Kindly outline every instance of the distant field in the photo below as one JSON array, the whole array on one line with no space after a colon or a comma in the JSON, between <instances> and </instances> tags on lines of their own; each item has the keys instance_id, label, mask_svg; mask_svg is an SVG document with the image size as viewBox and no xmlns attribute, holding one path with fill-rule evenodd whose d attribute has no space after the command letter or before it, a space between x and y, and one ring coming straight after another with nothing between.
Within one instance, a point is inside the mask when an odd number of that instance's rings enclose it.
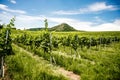
<instances>
[{"instance_id":1,"label":"distant field","mask_svg":"<svg viewBox=\"0 0 120 80\"><path fill-rule=\"evenodd\" d=\"M77 31L69 32L58 32L52 31L50 32L54 35L53 36L57 35L55 36L59 35L60 36L65 36L78 34L80 36L92 37L96 37L105 36L103 37L115 36L119 37L120 35L120 31L110 31L96 32L81 32ZM15 35L19 34L17 35L24 33L26 33L34 35L42 35L40 34L44 32L42 31L28 31L22 30L24 31L17 30L13 30L13 34L14 33L13 35Z\"/></svg>"}]
</instances>

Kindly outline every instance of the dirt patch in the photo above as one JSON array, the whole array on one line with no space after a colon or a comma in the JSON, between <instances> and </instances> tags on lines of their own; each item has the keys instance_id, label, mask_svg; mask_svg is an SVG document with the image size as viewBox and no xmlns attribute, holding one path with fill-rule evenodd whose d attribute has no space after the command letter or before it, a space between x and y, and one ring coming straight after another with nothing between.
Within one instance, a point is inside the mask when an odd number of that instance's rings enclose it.
<instances>
[{"instance_id":1,"label":"dirt patch","mask_svg":"<svg viewBox=\"0 0 120 80\"><path fill-rule=\"evenodd\" d=\"M80 76L76 74L75 75L72 71L68 71L63 68L59 68L58 70L61 74L65 76L71 80L80 80Z\"/></svg>"}]
</instances>

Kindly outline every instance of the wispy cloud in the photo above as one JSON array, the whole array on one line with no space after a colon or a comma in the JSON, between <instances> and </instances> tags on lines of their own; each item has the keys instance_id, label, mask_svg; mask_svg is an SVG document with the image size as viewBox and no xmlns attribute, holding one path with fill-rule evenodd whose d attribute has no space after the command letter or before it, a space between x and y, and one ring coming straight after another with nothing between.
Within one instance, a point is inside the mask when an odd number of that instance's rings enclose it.
<instances>
[{"instance_id":1,"label":"wispy cloud","mask_svg":"<svg viewBox=\"0 0 120 80\"><path fill-rule=\"evenodd\" d=\"M24 21L31 21L44 20L45 19L44 16L40 15L41 16L35 16L23 15L19 15L18 14L17 19Z\"/></svg>"},{"instance_id":2,"label":"wispy cloud","mask_svg":"<svg viewBox=\"0 0 120 80\"><path fill-rule=\"evenodd\" d=\"M105 23L106 21L101 18L102 17L96 16L95 16L93 20L96 24Z\"/></svg>"},{"instance_id":3,"label":"wispy cloud","mask_svg":"<svg viewBox=\"0 0 120 80\"><path fill-rule=\"evenodd\" d=\"M0 9L4 11L15 13L25 14L26 12L22 10L16 10L8 8L8 6L3 4L0 4Z\"/></svg>"},{"instance_id":4,"label":"wispy cloud","mask_svg":"<svg viewBox=\"0 0 120 80\"><path fill-rule=\"evenodd\" d=\"M16 0L9 0L12 4L16 4Z\"/></svg>"},{"instance_id":5,"label":"wispy cloud","mask_svg":"<svg viewBox=\"0 0 120 80\"><path fill-rule=\"evenodd\" d=\"M69 11L68 11L61 10L52 12L53 14L62 15L71 15L82 14L82 12L78 10L76 11L71 11L73 10Z\"/></svg>"},{"instance_id":6,"label":"wispy cloud","mask_svg":"<svg viewBox=\"0 0 120 80\"><path fill-rule=\"evenodd\" d=\"M106 10L107 11L117 10L117 8L113 5L108 5L104 2L96 2L98 3L94 3L84 8L81 8L77 10L63 11L65 10L54 11L53 14L64 15L73 15L80 14L89 13L102 11Z\"/></svg>"},{"instance_id":7,"label":"wispy cloud","mask_svg":"<svg viewBox=\"0 0 120 80\"><path fill-rule=\"evenodd\" d=\"M105 2L98 2L93 4L89 6L88 5L88 10L91 11L96 11L109 10L116 10L115 6L111 5L107 5Z\"/></svg>"}]
</instances>

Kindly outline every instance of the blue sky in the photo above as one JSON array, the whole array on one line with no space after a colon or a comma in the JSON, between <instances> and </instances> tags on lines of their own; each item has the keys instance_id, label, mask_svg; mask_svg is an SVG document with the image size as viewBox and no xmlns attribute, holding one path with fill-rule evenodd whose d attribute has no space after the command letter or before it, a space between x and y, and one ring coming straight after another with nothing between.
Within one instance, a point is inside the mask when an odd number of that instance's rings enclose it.
<instances>
[{"instance_id":1,"label":"blue sky","mask_svg":"<svg viewBox=\"0 0 120 80\"><path fill-rule=\"evenodd\" d=\"M14 16L16 16L15 27L19 29L24 29L39 27L44 27L44 20L47 19L48 19L49 25L49 27L52 27L61 23L67 23L76 29L80 30L93 31L120 31L120 0L0 0L0 16L1 24L4 23L8 23L10 19Z\"/></svg>"}]
</instances>

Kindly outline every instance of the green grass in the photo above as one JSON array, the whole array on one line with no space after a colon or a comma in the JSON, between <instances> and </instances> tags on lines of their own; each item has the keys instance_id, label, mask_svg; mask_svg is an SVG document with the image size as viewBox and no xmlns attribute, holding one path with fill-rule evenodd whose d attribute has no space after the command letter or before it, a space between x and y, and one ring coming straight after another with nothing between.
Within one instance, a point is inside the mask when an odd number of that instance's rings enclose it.
<instances>
[{"instance_id":1,"label":"green grass","mask_svg":"<svg viewBox=\"0 0 120 80\"><path fill-rule=\"evenodd\" d=\"M80 69L81 73L81 79L86 80L118 80L120 79L119 74L120 76L120 43L113 43L109 45L108 45L105 47L99 47L101 48L97 50L95 47L93 47L90 49L86 49L86 48L82 50L80 49L78 49L78 53L80 54L82 59L85 59L89 61L93 61L92 65L87 64L89 63L85 64L85 62L82 62L82 60L80 65L79 65L79 69L77 69L78 67L76 69L76 71L79 71ZM59 51L63 51L64 54L71 55L67 53L70 53L70 49L69 51L70 48L66 48L66 49L64 52L63 49L59 48ZM72 51L72 53L75 53L75 51ZM77 65L73 67L75 67L79 64L76 64Z\"/></svg>"},{"instance_id":2,"label":"green grass","mask_svg":"<svg viewBox=\"0 0 120 80\"><path fill-rule=\"evenodd\" d=\"M13 46L13 50L15 54L16 55L7 56L5 61L6 61L7 66L8 70L8 73L11 79L12 80L67 80L66 78L59 74L57 74L53 72L54 68L54 67L49 64L48 63L48 62L42 59L38 60L37 60L33 58L24 51L22 50L18 47L14 45L11 46Z\"/></svg>"},{"instance_id":3,"label":"green grass","mask_svg":"<svg viewBox=\"0 0 120 80\"><path fill-rule=\"evenodd\" d=\"M56 61L57 65L59 65L66 68L68 70L70 70L74 72L75 73L79 74L81 76L81 80L118 80L120 79L119 74L120 76L120 43L114 43L110 45L105 48L104 47L100 47L99 51L98 49L97 51L94 47L90 49L86 49L86 48L82 50L80 49L78 49L78 53L82 56L81 57L80 59L76 58L73 59L72 56L66 52L71 49L67 48L65 48L69 50L67 50L63 51L65 50L60 48L57 50L55 50L59 53L53 53L53 55ZM38 55L44 57L44 59L48 60L49 62L49 59L50 55L46 53L46 55L44 55L43 51L39 48L40 49L35 49L33 52ZM59 51L64 52L65 55L60 55ZM30 50L31 49L27 47L23 45L21 45L26 49ZM75 51L73 49L72 54L73 55ZM70 56L71 56L71 57L67 57L67 55Z\"/></svg>"}]
</instances>

